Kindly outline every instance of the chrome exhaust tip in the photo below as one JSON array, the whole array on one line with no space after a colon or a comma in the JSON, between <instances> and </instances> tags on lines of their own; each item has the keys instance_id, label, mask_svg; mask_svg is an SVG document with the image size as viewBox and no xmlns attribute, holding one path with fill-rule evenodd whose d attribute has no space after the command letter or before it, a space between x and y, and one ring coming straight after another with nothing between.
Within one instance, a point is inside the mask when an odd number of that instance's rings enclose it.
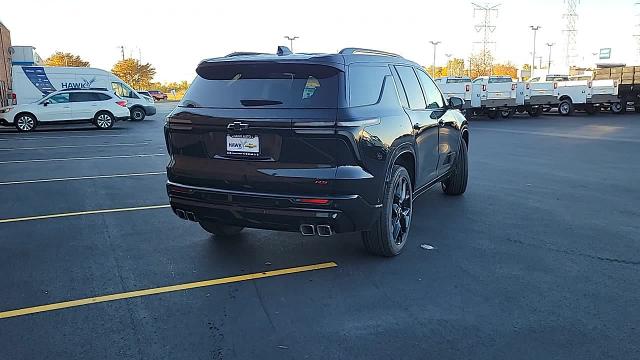
<instances>
[{"instance_id":1,"label":"chrome exhaust tip","mask_svg":"<svg viewBox=\"0 0 640 360\"><path fill-rule=\"evenodd\" d=\"M317 228L317 232L319 236L326 237L333 235L333 232L330 226L328 225L318 225Z\"/></svg>"},{"instance_id":2,"label":"chrome exhaust tip","mask_svg":"<svg viewBox=\"0 0 640 360\"><path fill-rule=\"evenodd\" d=\"M186 215L184 211L180 209L175 209L174 211L176 215L180 218L184 220L188 220Z\"/></svg>"},{"instance_id":3,"label":"chrome exhaust tip","mask_svg":"<svg viewBox=\"0 0 640 360\"><path fill-rule=\"evenodd\" d=\"M197 220L193 212L185 212L185 213L187 220L195 222L197 222Z\"/></svg>"},{"instance_id":4,"label":"chrome exhaust tip","mask_svg":"<svg viewBox=\"0 0 640 360\"><path fill-rule=\"evenodd\" d=\"M302 235L307 236L311 236L315 235L315 228L313 225L307 224L302 224L304 225L300 225L300 231Z\"/></svg>"}]
</instances>

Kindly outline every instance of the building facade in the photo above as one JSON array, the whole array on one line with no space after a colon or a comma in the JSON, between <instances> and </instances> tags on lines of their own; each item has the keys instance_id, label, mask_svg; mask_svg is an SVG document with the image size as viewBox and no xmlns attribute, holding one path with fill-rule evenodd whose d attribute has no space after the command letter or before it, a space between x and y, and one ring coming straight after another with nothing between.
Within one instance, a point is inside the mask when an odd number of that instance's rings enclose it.
<instances>
[{"instance_id":1,"label":"building facade","mask_svg":"<svg viewBox=\"0 0 640 360\"><path fill-rule=\"evenodd\" d=\"M12 73L11 52L11 42L9 30L0 21L0 106L6 106L10 104L12 78L11 77Z\"/></svg>"}]
</instances>

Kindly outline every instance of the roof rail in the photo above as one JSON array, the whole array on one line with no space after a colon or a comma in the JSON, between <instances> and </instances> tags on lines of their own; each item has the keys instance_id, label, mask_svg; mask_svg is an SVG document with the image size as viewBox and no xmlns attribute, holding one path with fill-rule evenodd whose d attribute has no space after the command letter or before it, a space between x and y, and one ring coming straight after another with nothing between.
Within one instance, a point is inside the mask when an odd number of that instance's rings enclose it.
<instances>
[{"instance_id":1,"label":"roof rail","mask_svg":"<svg viewBox=\"0 0 640 360\"><path fill-rule=\"evenodd\" d=\"M231 57L240 56L257 55L266 55L266 53L254 52L233 52L223 57Z\"/></svg>"},{"instance_id":2,"label":"roof rail","mask_svg":"<svg viewBox=\"0 0 640 360\"><path fill-rule=\"evenodd\" d=\"M383 51L371 49L361 48L345 48L341 50L340 49L339 54L346 55L362 54L369 55L376 55L385 56L398 57L402 58L403 57L399 55L394 53Z\"/></svg>"}]
</instances>

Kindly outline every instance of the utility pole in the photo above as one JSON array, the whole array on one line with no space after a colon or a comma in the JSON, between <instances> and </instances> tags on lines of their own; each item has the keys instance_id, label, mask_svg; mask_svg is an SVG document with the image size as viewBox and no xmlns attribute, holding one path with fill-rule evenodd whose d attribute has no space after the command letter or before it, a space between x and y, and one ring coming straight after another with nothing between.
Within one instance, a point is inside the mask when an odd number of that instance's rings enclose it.
<instances>
[{"instance_id":1,"label":"utility pole","mask_svg":"<svg viewBox=\"0 0 640 360\"><path fill-rule=\"evenodd\" d=\"M441 41L430 41L430 42L433 46L433 64L432 73L432 77L435 77L435 71L436 57L436 53L437 45L441 43Z\"/></svg>"},{"instance_id":2,"label":"utility pole","mask_svg":"<svg viewBox=\"0 0 640 360\"><path fill-rule=\"evenodd\" d=\"M293 41L300 38L297 36L284 36L284 38L288 39L290 42L290 49L293 53L294 52L293 47Z\"/></svg>"},{"instance_id":3,"label":"utility pole","mask_svg":"<svg viewBox=\"0 0 640 360\"><path fill-rule=\"evenodd\" d=\"M476 17L476 13L482 14L480 21L474 25L474 30L478 33L482 33L482 41L475 41L474 44L482 44L482 60L483 66L486 66L487 62L489 47L495 45L495 43L492 36L496 29L496 27L493 23L492 17L497 17L498 11L500 4L491 5L487 4L484 6L476 3L472 3L473 7L473 12L474 20Z\"/></svg>"},{"instance_id":4,"label":"utility pole","mask_svg":"<svg viewBox=\"0 0 640 360\"><path fill-rule=\"evenodd\" d=\"M118 48L121 50L122 60L125 60L125 50L123 45L119 46Z\"/></svg>"},{"instance_id":5,"label":"utility pole","mask_svg":"<svg viewBox=\"0 0 640 360\"><path fill-rule=\"evenodd\" d=\"M556 43L548 42L545 44L547 45L549 49L548 60L548 74L550 73L551 59L551 54L552 46L556 45L554 44Z\"/></svg>"},{"instance_id":6,"label":"utility pole","mask_svg":"<svg viewBox=\"0 0 640 360\"><path fill-rule=\"evenodd\" d=\"M636 35L634 35L634 37L636 41L636 52L637 50L636 56L638 61L640 61L640 2L635 2L636 12L637 21L636 28Z\"/></svg>"},{"instance_id":7,"label":"utility pole","mask_svg":"<svg viewBox=\"0 0 640 360\"><path fill-rule=\"evenodd\" d=\"M542 28L540 27L542 26L532 25L531 24L530 29L533 30L533 53L532 58L533 56L532 63L531 74L533 77L533 72L535 68L536 50L536 41L537 31Z\"/></svg>"},{"instance_id":8,"label":"utility pole","mask_svg":"<svg viewBox=\"0 0 640 360\"><path fill-rule=\"evenodd\" d=\"M577 56L576 40L577 36L577 29L576 24L578 17L577 10L577 6L580 2L580 0L564 0L567 7L566 13L562 15L566 22L566 27L563 31L566 35L566 52L565 59L566 65L570 67L574 65L574 61Z\"/></svg>"}]
</instances>

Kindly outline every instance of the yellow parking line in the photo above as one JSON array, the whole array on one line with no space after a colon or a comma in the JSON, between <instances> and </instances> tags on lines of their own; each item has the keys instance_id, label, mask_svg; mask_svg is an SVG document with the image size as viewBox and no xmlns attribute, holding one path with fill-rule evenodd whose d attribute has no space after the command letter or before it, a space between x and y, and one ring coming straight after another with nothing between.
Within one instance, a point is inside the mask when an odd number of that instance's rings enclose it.
<instances>
[{"instance_id":1,"label":"yellow parking line","mask_svg":"<svg viewBox=\"0 0 640 360\"><path fill-rule=\"evenodd\" d=\"M24 217L4 219L0 219L0 223L7 223L25 221L38 220L56 218L66 217L87 215L108 213L121 212L131 211L146 210L164 208L170 207L170 205L154 205L152 206L133 207L127 208L105 209L63 213L43 215Z\"/></svg>"},{"instance_id":2,"label":"yellow parking line","mask_svg":"<svg viewBox=\"0 0 640 360\"><path fill-rule=\"evenodd\" d=\"M337 267L338 265L334 262L328 262L317 264L255 273L214 279L168 286L134 291L101 296L69 301L13 310L0 312L0 319L27 315L36 313L56 310L111 301L159 294L177 291L225 284L291 274Z\"/></svg>"},{"instance_id":3,"label":"yellow parking line","mask_svg":"<svg viewBox=\"0 0 640 360\"><path fill-rule=\"evenodd\" d=\"M103 175L87 176L74 177L60 178L40 179L32 180L20 180L12 181L0 182L0 186L5 185L12 185L25 184L53 182L79 180L96 179L119 178L126 177L130 177L149 176L162 175L166 174L166 170L161 172L134 173L124 174Z\"/></svg>"}]
</instances>

